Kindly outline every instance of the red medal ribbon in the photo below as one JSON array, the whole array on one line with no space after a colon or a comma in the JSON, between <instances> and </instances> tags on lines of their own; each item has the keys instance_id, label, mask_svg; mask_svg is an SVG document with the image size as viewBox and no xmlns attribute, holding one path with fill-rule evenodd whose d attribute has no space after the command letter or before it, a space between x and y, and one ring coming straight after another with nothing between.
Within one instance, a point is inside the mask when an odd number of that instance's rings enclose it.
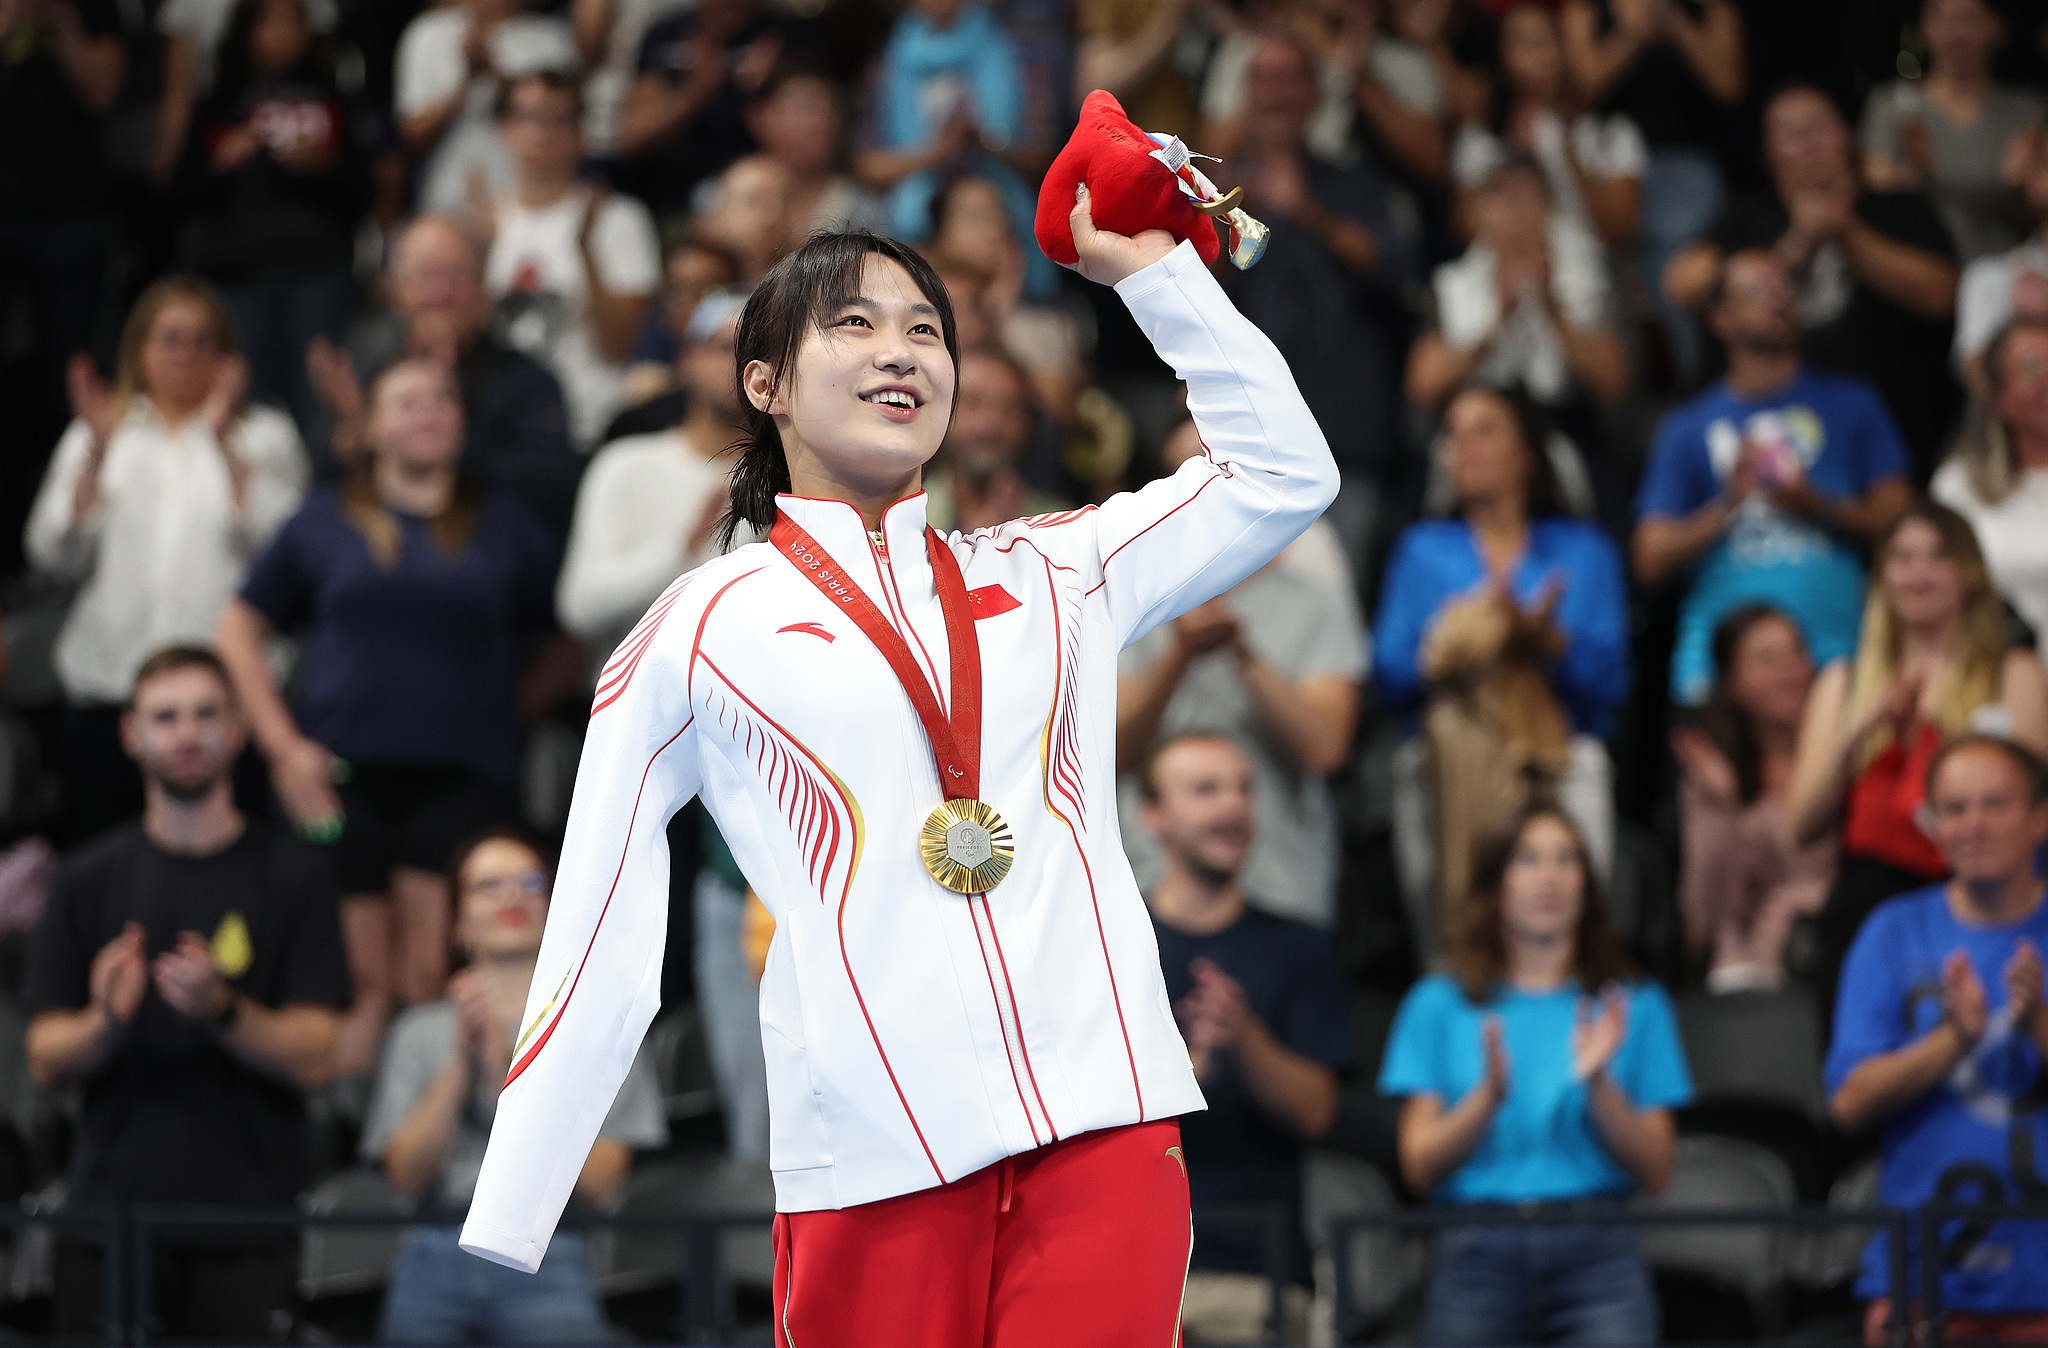
<instances>
[{"instance_id":1,"label":"red medal ribbon","mask_svg":"<svg viewBox=\"0 0 2048 1348\"><path fill-rule=\"evenodd\" d=\"M950 722L904 639L829 553L786 513L779 513L770 533L771 544L830 601L849 615L889 664L910 699L930 740L945 799L978 799L981 738L981 667L977 636L959 563L937 532L926 525L925 540L950 646L952 707Z\"/></svg>"}]
</instances>

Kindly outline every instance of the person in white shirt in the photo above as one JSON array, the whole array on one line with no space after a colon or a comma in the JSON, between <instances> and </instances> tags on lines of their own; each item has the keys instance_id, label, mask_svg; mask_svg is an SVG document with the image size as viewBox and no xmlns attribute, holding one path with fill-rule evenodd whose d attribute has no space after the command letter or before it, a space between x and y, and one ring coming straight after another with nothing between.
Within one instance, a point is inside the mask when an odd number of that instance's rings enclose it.
<instances>
[{"instance_id":1,"label":"person in white shirt","mask_svg":"<svg viewBox=\"0 0 2048 1348\"><path fill-rule=\"evenodd\" d=\"M116 381L110 389L84 355L74 357L67 376L74 417L57 446L28 520L24 551L38 571L83 585L58 636L54 661L68 704L61 769L68 834L78 841L141 810L141 782L120 748L118 722L140 664L150 653L171 644L204 644L255 554L298 505L309 481L306 455L288 415L246 400L248 377L230 314L217 291L198 278L174 276L156 282L137 300L121 335Z\"/></svg>"},{"instance_id":2,"label":"person in white shirt","mask_svg":"<svg viewBox=\"0 0 2048 1348\"><path fill-rule=\"evenodd\" d=\"M2015 136L2004 157L2004 178L2020 190L2037 228L2013 250L1974 259L1962 272L1956 298L1954 356L1957 364L1974 388L1981 383L1983 354L1992 337L2013 318L2048 319L2048 128L2033 127Z\"/></svg>"},{"instance_id":3,"label":"person in white shirt","mask_svg":"<svg viewBox=\"0 0 2048 1348\"><path fill-rule=\"evenodd\" d=\"M1480 188L1494 168L1518 152L1531 155L1541 164L1560 214L1609 247L1621 248L1635 236L1640 220L1642 181L1648 166L1648 147L1636 124L1621 112L1594 112L1581 107L1567 67L1558 16L1551 6L1523 0L1500 17L1499 62L1502 82L1497 123L1490 126L1467 122L1459 131L1451 150L1451 175L1460 194L1460 215L1469 221L1472 194Z\"/></svg>"},{"instance_id":4,"label":"person in white shirt","mask_svg":"<svg viewBox=\"0 0 2048 1348\"><path fill-rule=\"evenodd\" d=\"M1929 494L1968 519L1980 543L1994 585L2041 640L2048 640L2048 320L2020 320L1999 331L1986 349L1983 365L1984 393L1954 451L1933 477Z\"/></svg>"},{"instance_id":5,"label":"person in white shirt","mask_svg":"<svg viewBox=\"0 0 2048 1348\"><path fill-rule=\"evenodd\" d=\"M407 26L399 42L394 59L394 101L400 141L411 154L423 160L416 206L421 214L459 214L512 188L512 159L498 137L493 115L502 81L541 69L573 73L578 67L578 52L570 24L559 16L522 14L520 0L462 0L424 8Z\"/></svg>"},{"instance_id":6,"label":"person in white shirt","mask_svg":"<svg viewBox=\"0 0 2048 1348\"><path fill-rule=\"evenodd\" d=\"M569 407L572 437L580 447L593 447L621 405L621 388L634 338L661 282L660 247L650 214L638 200L601 190L577 178L584 150L582 96L576 81L555 71L540 71L510 80L502 98L500 127L515 164L514 190L494 202L486 215L494 234L485 269L485 284L497 304L501 328L510 344L549 365L561 382Z\"/></svg>"},{"instance_id":7,"label":"person in white shirt","mask_svg":"<svg viewBox=\"0 0 2048 1348\"><path fill-rule=\"evenodd\" d=\"M1411 347L1406 380L1410 402L1435 409L1470 380L1501 389L1520 384L1538 403L1552 409L1585 398L1610 406L1628 391L1627 355L1613 324L1612 284L1597 240L1555 205L1548 176L1534 158L1518 153L1490 169L1475 199L1475 240L1464 255L1438 268L1431 284L1435 323Z\"/></svg>"},{"instance_id":8,"label":"person in white shirt","mask_svg":"<svg viewBox=\"0 0 2048 1348\"><path fill-rule=\"evenodd\" d=\"M822 234L790 254L749 298L735 348L748 442L732 478L734 524L771 527L769 543L741 547L677 580L615 653L592 709L549 930L461 1245L499 1263L536 1268L575 1179L561 1158L585 1151L657 1007L667 897L666 823L698 794L776 924L759 993L777 1204L774 1304L779 1338L848 1348L1037 1342L1100 1348L1173 1341L1192 1232L1176 1117L1203 1104L1165 989L1150 920L1121 850L1113 799L1117 650L1263 566L1332 502L1339 483L1333 456L1277 348L1234 308L1191 245L1154 230L1129 238L1094 229L1084 187L1071 216L1082 275L1115 288L1162 358L1182 375L1208 452L1169 477L1091 507L943 537L927 526L921 476L943 437L954 394L958 339L944 285L914 249L872 233Z\"/></svg>"},{"instance_id":9,"label":"person in white shirt","mask_svg":"<svg viewBox=\"0 0 2048 1348\"><path fill-rule=\"evenodd\" d=\"M675 367L687 400L683 421L665 431L619 438L597 451L580 486L564 564L557 586L557 613L564 628L602 656L611 652L675 578L719 554L713 538L727 503L728 450L740 436L738 390L731 373L735 336L745 295L720 290L703 298L693 311Z\"/></svg>"}]
</instances>

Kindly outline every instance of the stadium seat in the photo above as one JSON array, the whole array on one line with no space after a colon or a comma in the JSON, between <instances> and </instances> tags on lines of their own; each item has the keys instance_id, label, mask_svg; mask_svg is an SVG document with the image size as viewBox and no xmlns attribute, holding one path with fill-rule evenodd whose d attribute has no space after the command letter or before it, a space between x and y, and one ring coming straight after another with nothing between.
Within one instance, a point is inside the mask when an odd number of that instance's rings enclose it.
<instances>
[{"instance_id":1,"label":"stadium seat","mask_svg":"<svg viewBox=\"0 0 2048 1348\"><path fill-rule=\"evenodd\" d=\"M1317 1314L1335 1314L1336 1262L1340 1254L1332 1239L1332 1223L1340 1218L1394 1212L1399 1204L1393 1187L1377 1167L1359 1157L1312 1149L1307 1155L1303 1173L1303 1213L1307 1237L1315 1259ZM1348 1244L1350 1305L1334 1327L1339 1342L1355 1342L1387 1321L1420 1283L1425 1255L1425 1238L1388 1229L1360 1231Z\"/></svg>"},{"instance_id":2,"label":"stadium seat","mask_svg":"<svg viewBox=\"0 0 2048 1348\"><path fill-rule=\"evenodd\" d=\"M636 1169L624 1182L615 1211L622 1216L682 1213L759 1213L759 1227L727 1230L721 1240L720 1278L722 1295L736 1283L766 1288L772 1279L773 1255L769 1228L774 1210L773 1182L766 1168L720 1156L659 1161ZM643 1232L599 1230L592 1233L593 1261L601 1294L611 1297L685 1279L686 1250L676 1237Z\"/></svg>"},{"instance_id":3,"label":"stadium seat","mask_svg":"<svg viewBox=\"0 0 2048 1348\"><path fill-rule=\"evenodd\" d=\"M1676 1008L1684 1046L1700 1100L1742 1099L1778 1103L1797 1110L1818 1124L1826 1118L1821 1083L1821 1047L1819 1019L1810 992L1800 987L1775 992L1751 992L1716 995L1697 993L1678 997Z\"/></svg>"},{"instance_id":4,"label":"stadium seat","mask_svg":"<svg viewBox=\"0 0 2048 1348\"><path fill-rule=\"evenodd\" d=\"M394 1224L362 1228L314 1226L306 1229L301 1251L300 1293L308 1301L365 1292L385 1285L396 1253L401 1228ZM340 1172L325 1179L301 1196L300 1207L306 1214L318 1216L346 1214L403 1217L412 1209L382 1171L365 1167Z\"/></svg>"},{"instance_id":5,"label":"stadium seat","mask_svg":"<svg viewBox=\"0 0 2048 1348\"><path fill-rule=\"evenodd\" d=\"M1782 1230L1768 1227L1672 1226L1645 1228L1644 1251L1654 1270L1685 1276L1723 1289L1741 1298L1758 1328L1769 1328L1779 1320L1789 1244ZM1636 1200L1640 1210L1792 1208L1797 1198L1790 1167L1768 1148L1729 1138L1697 1136L1678 1138L1673 1181L1663 1194Z\"/></svg>"}]
</instances>

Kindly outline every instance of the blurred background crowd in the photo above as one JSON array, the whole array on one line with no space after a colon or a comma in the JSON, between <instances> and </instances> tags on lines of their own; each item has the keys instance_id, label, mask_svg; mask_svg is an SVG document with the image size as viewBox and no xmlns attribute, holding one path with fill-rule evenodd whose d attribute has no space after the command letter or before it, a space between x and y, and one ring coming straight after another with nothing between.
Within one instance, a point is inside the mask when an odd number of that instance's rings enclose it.
<instances>
[{"instance_id":1,"label":"blurred background crowd","mask_svg":"<svg viewBox=\"0 0 2048 1348\"><path fill-rule=\"evenodd\" d=\"M1796 1280L1730 1244L1656 1247L1617 1227L1442 1241L1425 1273L1399 1243L1377 1249L1363 1311L1331 1320L1329 1214L1425 1201L1541 1208L1629 1201L1992 1202L2038 1194L2041 893L2048 611L2048 14L2025 0L417 0L0 0L0 1017L0 1194L49 1209L69 1200L355 1204L423 1215L374 1277L327 1279L295 1241L167 1254L154 1312L167 1329L270 1338L302 1331L307 1296L368 1291L393 1342L601 1339L639 1286L614 1246L565 1234L540 1279L485 1278L439 1224L464 1208L529 981L591 691L609 654L672 579L716 552L736 409L732 336L749 287L814 229L864 227L915 243L949 286L963 346L954 421L927 479L933 524L967 531L1098 502L1202 452L1180 389L1112 294L1051 265L1031 237L1037 185L1089 89L1110 89L1143 128L1180 135L1273 231L1263 262L1221 280L1289 361L1342 469L1337 504L1277 561L1124 653L1116 727L1122 826L1212 1112L1186 1126L1196 1203L1263 1204L1284 1214L1285 1250L1221 1228L1199 1233L1188 1321L1195 1342L1422 1333L1429 1342L1638 1341L1667 1337L1733 1337L1807 1320L1882 1335L1885 1253ZM760 1199L769 1128L753 1007L768 919L696 805L675 818L664 1012L576 1190L592 1208ZM1946 1260L1948 1300L1993 1333L2048 1331L2048 1233L2004 1222ZM0 1319L94 1332L101 1255L67 1243L13 1264Z\"/></svg>"}]
</instances>

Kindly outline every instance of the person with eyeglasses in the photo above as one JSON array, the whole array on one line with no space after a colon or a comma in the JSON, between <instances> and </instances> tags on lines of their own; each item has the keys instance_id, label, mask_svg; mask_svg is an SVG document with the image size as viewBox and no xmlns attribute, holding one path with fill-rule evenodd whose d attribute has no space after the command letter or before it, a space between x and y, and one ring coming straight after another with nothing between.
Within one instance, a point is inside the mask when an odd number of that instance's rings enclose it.
<instances>
[{"instance_id":1,"label":"person with eyeglasses","mask_svg":"<svg viewBox=\"0 0 2048 1348\"><path fill-rule=\"evenodd\" d=\"M473 200L470 207L492 234L485 270L486 288L497 304L499 326L509 343L549 366L561 382L568 405L572 440L587 450L623 404L622 385L634 341L662 280L661 252L650 213L638 200L597 188L577 176L584 153L583 93L574 78L548 69L509 81L499 103L499 132L515 169L510 193Z\"/></svg>"},{"instance_id":2,"label":"person with eyeglasses","mask_svg":"<svg viewBox=\"0 0 2048 1348\"><path fill-rule=\"evenodd\" d=\"M385 1045L361 1144L362 1159L377 1165L433 1224L409 1229L401 1239L380 1321L380 1341L409 1344L602 1343L609 1338L585 1240L577 1231L558 1234L534 1277L474 1258L456 1246L460 1219L469 1207L538 956L549 908L550 864L542 845L518 828L488 828L458 847L447 868L455 883L455 941L467 964L450 979L446 998L409 1009L395 1021ZM667 1143L666 1121L653 1069L644 1054L635 1059L578 1174L572 1195L580 1207L601 1208L616 1194L632 1165L633 1152Z\"/></svg>"}]
</instances>

